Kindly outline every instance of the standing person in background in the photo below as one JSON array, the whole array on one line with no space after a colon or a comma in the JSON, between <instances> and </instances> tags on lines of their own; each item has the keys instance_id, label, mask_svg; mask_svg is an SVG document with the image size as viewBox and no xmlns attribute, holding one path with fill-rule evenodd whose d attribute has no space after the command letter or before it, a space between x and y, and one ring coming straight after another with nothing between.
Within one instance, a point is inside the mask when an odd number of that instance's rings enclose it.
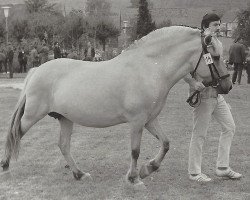
<instances>
[{"instance_id":1,"label":"standing person in background","mask_svg":"<svg viewBox=\"0 0 250 200\"><path fill-rule=\"evenodd\" d=\"M42 64L48 61L49 59L49 47L47 45L45 40L43 40L42 43L42 47L40 51L41 59L41 64Z\"/></svg>"},{"instance_id":2,"label":"standing person in background","mask_svg":"<svg viewBox=\"0 0 250 200\"><path fill-rule=\"evenodd\" d=\"M87 45L87 47L84 52L84 56L85 56L84 60L87 61L93 61L93 60L95 56L95 50L93 46L92 48L91 42L88 42Z\"/></svg>"},{"instance_id":3,"label":"standing person in background","mask_svg":"<svg viewBox=\"0 0 250 200\"><path fill-rule=\"evenodd\" d=\"M214 117L221 126L222 130L220 136L219 142L217 162L215 171L217 176L222 177L233 179L237 179L242 177L242 175L232 170L229 165L229 161L230 149L233 138L235 131L235 125L233 117L229 106L222 95L218 93L217 89L211 86L205 87L196 75L193 79L190 74L183 79L188 83L190 87L190 92L194 92L196 90L200 91L201 101L199 105L193 109L193 127L191 140L189 150L189 165L188 167L189 179L194 181L201 182L207 182L211 181L211 178L201 172L202 156L202 148L204 143L211 118ZM220 25L221 21L219 16L213 13L209 13L204 16L201 23L201 27L203 34L208 35L206 34L212 35L212 46L206 46L210 51L214 51L213 46L217 46L218 52L214 52L217 58L221 59L223 51L222 43L218 40L217 36L220 29Z\"/></svg>"},{"instance_id":4,"label":"standing person in background","mask_svg":"<svg viewBox=\"0 0 250 200\"><path fill-rule=\"evenodd\" d=\"M21 47L20 47L18 55L19 69L19 73L23 73L23 72L25 73L26 72L27 58L26 54L23 48Z\"/></svg>"},{"instance_id":5,"label":"standing person in background","mask_svg":"<svg viewBox=\"0 0 250 200\"><path fill-rule=\"evenodd\" d=\"M9 78L13 78L13 70L14 72L13 68L13 65L14 51L13 47L10 42L7 47L6 58L6 63L9 69Z\"/></svg>"},{"instance_id":6,"label":"standing person in background","mask_svg":"<svg viewBox=\"0 0 250 200\"><path fill-rule=\"evenodd\" d=\"M237 38L239 39L236 39L234 44L232 45L231 46L229 50L229 64L232 65L233 63L234 67L234 73L233 71L232 81L234 85L237 79L238 84L241 84L241 80L242 72L244 67L244 63L246 60L246 49L244 45L243 46L243 41L241 38ZM238 75L238 80L237 78Z\"/></svg>"},{"instance_id":7,"label":"standing person in background","mask_svg":"<svg viewBox=\"0 0 250 200\"><path fill-rule=\"evenodd\" d=\"M247 81L249 85L250 83L250 47L248 47L246 53L246 64L245 62L246 67L246 71L248 76L248 80Z\"/></svg>"},{"instance_id":8,"label":"standing person in background","mask_svg":"<svg viewBox=\"0 0 250 200\"><path fill-rule=\"evenodd\" d=\"M54 45L54 59L61 58L61 52L60 47L58 42L55 42Z\"/></svg>"},{"instance_id":9,"label":"standing person in background","mask_svg":"<svg viewBox=\"0 0 250 200\"><path fill-rule=\"evenodd\" d=\"M0 50L0 73L3 72L4 69L6 74L7 73L7 69L6 58L5 52L2 50Z\"/></svg>"},{"instance_id":10,"label":"standing person in background","mask_svg":"<svg viewBox=\"0 0 250 200\"><path fill-rule=\"evenodd\" d=\"M40 60L39 55L37 51L37 47L38 46L34 45L32 51L31 49L30 55L32 67L38 67L40 63Z\"/></svg>"}]
</instances>

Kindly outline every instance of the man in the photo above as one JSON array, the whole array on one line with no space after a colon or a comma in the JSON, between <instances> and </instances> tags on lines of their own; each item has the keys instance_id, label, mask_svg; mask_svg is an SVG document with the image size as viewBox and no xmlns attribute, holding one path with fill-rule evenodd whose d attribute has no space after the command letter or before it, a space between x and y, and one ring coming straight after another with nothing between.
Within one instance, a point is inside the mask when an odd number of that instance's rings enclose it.
<instances>
[{"instance_id":1,"label":"man","mask_svg":"<svg viewBox=\"0 0 250 200\"><path fill-rule=\"evenodd\" d=\"M49 59L49 47L47 45L45 40L43 40L42 43L42 47L40 51L41 63L42 64L48 61Z\"/></svg>"},{"instance_id":2,"label":"man","mask_svg":"<svg viewBox=\"0 0 250 200\"><path fill-rule=\"evenodd\" d=\"M20 47L18 55L19 69L19 73L24 73L22 72L26 73L27 58L26 54L24 50L24 48Z\"/></svg>"},{"instance_id":3,"label":"man","mask_svg":"<svg viewBox=\"0 0 250 200\"><path fill-rule=\"evenodd\" d=\"M7 65L9 69L9 78L13 78L13 70L14 72L13 67L13 63L14 53L14 49L11 43L9 43L7 47L6 60Z\"/></svg>"},{"instance_id":4,"label":"man","mask_svg":"<svg viewBox=\"0 0 250 200\"><path fill-rule=\"evenodd\" d=\"M85 59L83 60L88 61L93 61L93 60L95 56L95 50L92 46L90 42L88 42L87 45L87 47L84 52Z\"/></svg>"},{"instance_id":5,"label":"man","mask_svg":"<svg viewBox=\"0 0 250 200\"><path fill-rule=\"evenodd\" d=\"M30 53L30 57L32 65L32 67L38 67L40 64L40 60L39 55L37 50L37 46L35 45L34 44L33 48Z\"/></svg>"},{"instance_id":6,"label":"man","mask_svg":"<svg viewBox=\"0 0 250 200\"><path fill-rule=\"evenodd\" d=\"M205 139L210 120L212 116L216 119L221 126L222 130L220 137L219 144L216 171L217 176L223 177L227 177L232 179L236 179L241 177L242 175L238 173L233 171L229 166L229 157L231 144L235 130L235 125L229 106L224 99L222 95L218 94L216 89L212 87L205 87L202 83L198 81L198 77L193 78L188 74L184 79L190 86L191 91L197 90L201 91L201 104L194 108L193 115L193 128L189 151L189 165L188 170L189 174L189 178L194 181L203 182L208 182L212 179L201 172L202 154L202 149ZM222 44L216 36L219 32L220 26L220 18L218 15L211 13L204 16L202 21L201 26L203 32L212 34L212 40L213 46L207 47L211 52L213 47L215 44L220 50L219 52L215 52L216 55L221 56L223 51Z\"/></svg>"},{"instance_id":7,"label":"man","mask_svg":"<svg viewBox=\"0 0 250 200\"><path fill-rule=\"evenodd\" d=\"M244 65L245 60L246 62L246 49L244 45L243 44L242 45L243 41L241 38L237 38L239 39L236 39L234 44L232 45L231 46L229 52L229 64L234 65L234 72L232 77L232 81L234 85L238 75L238 81L237 79L238 84L241 84L241 80L242 72Z\"/></svg>"},{"instance_id":8,"label":"man","mask_svg":"<svg viewBox=\"0 0 250 200\"><path fill-rule=\"evenodd\" d=\"M60 49L59 44L60 43L56 42L54 44L54 59L61 58L61 50Z\"/></svg>"},{"instance_id":9,"label":"man","mask_svg":"<svg viewBox=\"0 0 250 200\"><path fill-rule=\"evenodd\" d=\"M247 79L249 85L250 83L250 47L248 47L247 50L246 56L247 54L246 59L246 70L248 77L248 81Z\"/></svg>"}]
</instances>

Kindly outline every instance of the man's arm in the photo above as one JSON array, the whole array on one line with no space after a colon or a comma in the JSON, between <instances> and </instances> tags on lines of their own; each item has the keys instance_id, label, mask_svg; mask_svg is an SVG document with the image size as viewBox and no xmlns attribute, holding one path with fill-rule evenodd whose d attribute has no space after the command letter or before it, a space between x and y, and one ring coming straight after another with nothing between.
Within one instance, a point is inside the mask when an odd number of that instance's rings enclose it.
<instances>
[{"instance_id":1,"label":"man's arm","mask_svg":"<svg viewBox=\"0 0 250 200\"><path fill-rule=\"evenodd\" d=\"M190 88L195 90L202 91L205 87L203 83L198 81L195 79L189 74L187 74L183 79L185 82L189 84Z\"/></svg>"}]
</instances>

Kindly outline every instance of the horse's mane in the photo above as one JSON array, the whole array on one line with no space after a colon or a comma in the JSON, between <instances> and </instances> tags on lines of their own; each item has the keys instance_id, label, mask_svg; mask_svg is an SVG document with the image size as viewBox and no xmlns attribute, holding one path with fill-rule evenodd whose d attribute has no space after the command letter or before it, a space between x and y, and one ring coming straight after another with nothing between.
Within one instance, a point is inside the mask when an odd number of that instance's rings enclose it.
<instances>
[{"instance_id":1,"label":"horse's mane","mask_svg":"<svg viewBox=\"0 0 250 200\"><path fill-rule=\"evenodd\" d=\"M125 52L130 50L135 49L142 47L143 47L149 43L153 42L153 41L161 39L165 39L167 37L171 37L172 35L181 34L189 32L193 33L199 31L199 32L201 31L197 28L195 28L187 26L172 26L168 27L165 27L151 32L147 35L138 40L136 40L128 47L124 50Z\"/></svg>"}]
</instances>

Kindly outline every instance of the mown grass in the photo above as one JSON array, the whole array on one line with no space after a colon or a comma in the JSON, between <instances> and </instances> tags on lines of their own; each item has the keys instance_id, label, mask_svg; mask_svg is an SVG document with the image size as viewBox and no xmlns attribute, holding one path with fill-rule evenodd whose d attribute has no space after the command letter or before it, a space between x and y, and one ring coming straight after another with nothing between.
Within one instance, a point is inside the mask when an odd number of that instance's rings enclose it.
<instances>
[{"instance_id":1,"label":"mown grass","mask_svg":"<svg viewBox=\"0 0 250 200\"><path fill-rule=\"evenodd\" d=\"M103 129L87 128L75 125L72 140L72 153L81 170L91 173L93 180L76 181L69 170L64 168L65 162L57 145L59 133L59 127L57 121L50 117L46 117L33 127L22 140L19 160L11 162L10 171L6 173L0 171L0 200L12 200L42 199L49 200L58 199L67 200L84 199L88 200L107 199L122 200L126 199L169 200L198 200L202 199L237 200L250 200L250 143L249 138L250 122L250 85L244 85L246 81L243 76L243 85L236 85L226 99L231 106L237 128L231 150L231 167L245 175L240 181L225 180L215 177L214 170L216 161L220 126L213 121L208 131L207 140L204 145L203 162L202 170L212 178L214 182L207 184L199 184L189 181L187 173L188 150L192 126L192 109L185 103L188 87L182 80L171 90L166 105L159 116L160 124L168 136L171 142L171 147L159 170L155 173L143 180L147 188L147 191L135 191L124 184L124 177L128 169L130 161L130 140L128 132L128 126L125 124ZM0 156L4 153L5 136L8 126L8 122L19 95L20 91L9 88L0 88ZM159 149L159 143L148 132L144 131L139 162L139 166L147 162L154 157ZM0 82L15 82L15 80L0 79Z\"/></svg>"}]
</instances>

